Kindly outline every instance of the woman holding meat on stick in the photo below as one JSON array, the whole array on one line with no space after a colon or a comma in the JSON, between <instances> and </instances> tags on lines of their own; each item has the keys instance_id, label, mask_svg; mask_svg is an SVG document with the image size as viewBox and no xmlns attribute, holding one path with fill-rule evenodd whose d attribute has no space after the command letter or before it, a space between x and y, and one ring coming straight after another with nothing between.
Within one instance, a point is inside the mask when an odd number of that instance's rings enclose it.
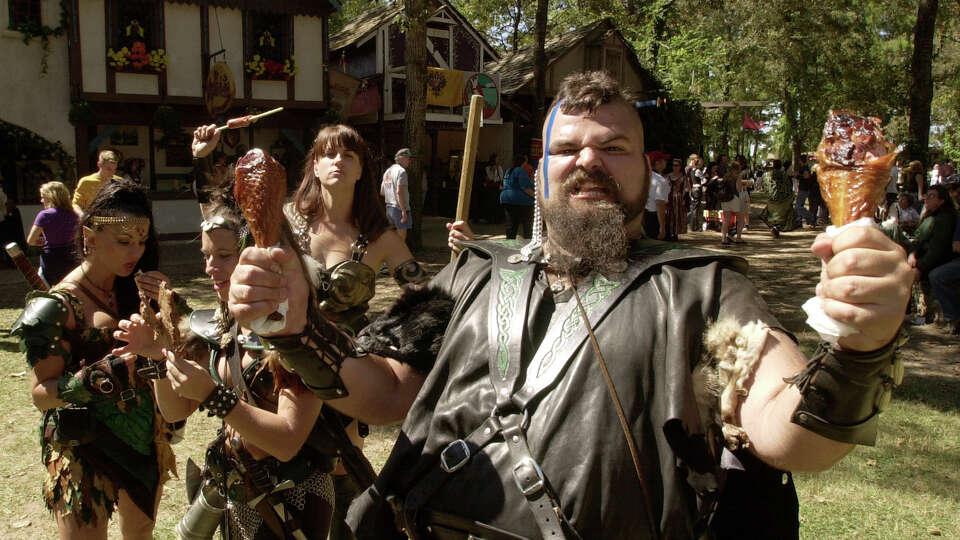
<instances>
[{"instance_id":1,"label":"woman holding meat on stick","mask_svg":"<svg viewBox=\"0 0 960 540\"><path fill-rule=\"evenodd\" d=\"M325 316L349 334L354 335L367 324L368 303L375 293L376 271L385 263L399 284L418 283L425 280L425 274L397 233L391 229L378 195L378 188L366 142L353 128L345 125L329 125L319 131L306 157L303 179L293 198L284 211L300 250L316 261L322 268L320 280L330 285L322 289L321 308ZM350 534L343 521L349 502L371 480L358 474L348 475L342 463L334 473L337 500L331 538L349 538ZM322 414L327 425L341 425L354 447L362 447L361 427L357 422L326 407ZM194 135L194 153L199 157L210 154L220 137L212 125L198 128Z\"/></svg>"}]
</instances>

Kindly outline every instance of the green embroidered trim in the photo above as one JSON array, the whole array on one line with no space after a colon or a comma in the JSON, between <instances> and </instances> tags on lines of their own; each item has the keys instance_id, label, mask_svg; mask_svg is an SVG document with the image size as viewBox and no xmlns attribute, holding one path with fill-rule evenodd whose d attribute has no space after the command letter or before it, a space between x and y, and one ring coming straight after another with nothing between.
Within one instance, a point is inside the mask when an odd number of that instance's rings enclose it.
<instances>
[{"instance_id":1,"label":"green embroidered trim","mask_svg":"<svg viewBox=\"0 0 960 540\"><path fill-rule=\"evenodd\" d=\"M508 348L510 323L513 317L516 306L516 299L520 291L520 285L529 268L519 270L499 269L501 281L497 297L497 304L496 308L498 332L497 343L497 364L501 377L504 378L510 361Z\"/></svg>"},{"instance_id":2,"label":"green embroidered trim","mask_svg":"<svg viewBox=\"0 0 960 540\"><path fill-rule=\"evenodd\" d=\"M503 246L508 248L519 249L523 247L527 242L514 239L503 239L501 240L492 240L492 242Z\"/></svg>"},{"instance_id":3,"label":"green embroidered trim","mask_svg":"<svg viewBox=\"0 0 960 540\"><path fill-rule=\"evenodd\" d=\"M538 367L536 376L540 377L550 366L558 356L559 352L565 348L570 337L582 327L583 320L578 307L571 311L563 322L561 332L541 361ZM592 285L582 297L583 306L589 317L598 304L608 297L615 289L621 286L622 282L608 280L604 276L597 274Z\"/></svg>"}]
</instances>

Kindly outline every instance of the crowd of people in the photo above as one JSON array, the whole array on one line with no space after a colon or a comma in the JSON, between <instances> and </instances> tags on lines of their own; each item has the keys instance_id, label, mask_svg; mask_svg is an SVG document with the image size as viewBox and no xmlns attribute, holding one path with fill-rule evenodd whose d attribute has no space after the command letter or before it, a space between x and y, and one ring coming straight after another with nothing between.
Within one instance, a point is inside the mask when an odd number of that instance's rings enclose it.
<instances>
[{"instance_id":1,"label":"crowd of people","mask_svg":"<svg viewBox=\"0 0 960 540\"><path fill-rule=\"evenodd\" d=\"M410 219L404 184L409 148L396 152L397 170L376 179L366 141L346 125L324 126L313 141L294 200L284 206L285 243L278 247L251 246L251 227L232 198L233 165L214 158L219 136L213 125L197 127L191 149L205 172L196 189L202 215L201 254L219 306L195 312L158 270L157 234L146 190L130 180L114 179L109 156L100 155L101 174L83 183L73 236L77 263L47 292L32 292L14 328L30 367L31 397L43 414L42 460L49 475L43 493L64 538L103 537L115 512L124 538L151 538L164 481L175 467L172 424L202 410L221 419L179 530L182 536L212 534L219 525L229 538L523 538L798 537L799 517L791 471L827 469L858 444L874 444L878 417L902 369L897 338L914 270L892 239L877 230L818 239L811 249L828 266L817 289L829 315L856 330L808 361L747 279L743 259L655 240L677 240L715 206L725 210L715 226L742 242L753 178L740 158L707 165L696 155L683 162L660 153L645 154L643 128L629 96L604 72L587 72L565 78L543 130L544 154L533 175L521 156L504 172L495 157L486 167L490 193L506 210L509 238L521 231L529 243L475 241L467 223L447 224L457 259L429 281L397 230ZM363 422L383 424L404 421L391 455L378 477L362 453ZM35 225L51 252L63 245L67 206L61 186L44 184L45 217ZM405 289L399 300L374 322L366 319L378 269L385 266ZM151 308L167 313L173 305L187 323L180 346L150 320ZM782 210L793 210L792 185L776 162L764 179L791 195ZM944 218L932 218L930 236L939 236Z\"/></svg>"}]
</instances>

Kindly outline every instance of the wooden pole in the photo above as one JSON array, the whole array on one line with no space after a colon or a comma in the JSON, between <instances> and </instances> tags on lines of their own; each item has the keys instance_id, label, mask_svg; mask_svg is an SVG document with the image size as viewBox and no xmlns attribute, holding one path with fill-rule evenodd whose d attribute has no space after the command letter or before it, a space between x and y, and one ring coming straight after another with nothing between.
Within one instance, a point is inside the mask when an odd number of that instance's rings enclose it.
<instances>
[{"instance_id":1,"label":"wooden pole","mask_svg":"<svg viewBox=\"0 0 960 540\"><path fill-rule=\"evenodd\" d=\"M474 94L471 98L463 157L461 164L461 174L459 188L458 201L455 220L460 221L467 221L469 217L474 171L477 150L479 129L484 103L483 95ZM456 254L451 251L451 261L456 260Z\"/></svg>"}]
</instances>

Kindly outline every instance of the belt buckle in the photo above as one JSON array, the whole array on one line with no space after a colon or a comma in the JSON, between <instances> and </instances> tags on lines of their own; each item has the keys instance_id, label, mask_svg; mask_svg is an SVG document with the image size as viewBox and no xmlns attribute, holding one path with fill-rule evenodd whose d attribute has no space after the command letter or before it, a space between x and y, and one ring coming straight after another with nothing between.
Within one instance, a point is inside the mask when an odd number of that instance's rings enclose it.
<instances>
[{"instance_id":1,"label":"belt buckle","mask_svg":"<svg viewBox=\"0 0 960 540\"><path fill-rule=\"evenodd\" d=\"M131 388L120 391L119 399L122 401L128 401L134 399L136 396L136 390Z\"/></svg>"},{"instance_id":2,"label":"belt buckle","mask_svg":"<svg viewBox=\"0 0 960 540\"><path fill-rule=\"evenodd\" d=\"M460 469L469 461L471 454L469 447L463 439L458 439L448 444L440 454L441 468L448 473L452 473ZM448 452L453 450L459 450L461 454L458 461L451 465L448 461Z\"/></svg>"},{"instance_id":3,"label":"belt buckle","mask_svg":"<svg viewBox=\"0 0 960 540\"><path fill-rule=\"evenodd\" d=\"M544 475L539 465L531 458L524 458L514 466L512 471L515 483L523 495L529 497L537 493L543 489L544 485ZM536 475L536 481L531 484L524 486L528 483L527 480L521 478L522 468L530 468Z\"/></svg>"}]
</instances>

